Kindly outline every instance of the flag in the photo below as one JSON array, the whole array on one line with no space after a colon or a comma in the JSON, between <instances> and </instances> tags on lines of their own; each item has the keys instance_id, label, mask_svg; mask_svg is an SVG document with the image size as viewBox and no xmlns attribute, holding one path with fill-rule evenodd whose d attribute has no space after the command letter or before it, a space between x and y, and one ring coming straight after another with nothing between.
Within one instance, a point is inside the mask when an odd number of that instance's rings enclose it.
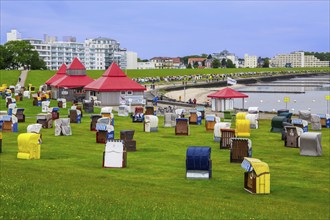
<instances>
[{"instance_id":1,"label":"flag","mask_svg":"<svg viewBox=\"0 0 330 220\"><path fill-rule=\"evenodd\" d=\"M236 80L229 77L227 77L227 84L229 84L233 85L237 84L237 81Z\"/></svg>"}]
</instances>

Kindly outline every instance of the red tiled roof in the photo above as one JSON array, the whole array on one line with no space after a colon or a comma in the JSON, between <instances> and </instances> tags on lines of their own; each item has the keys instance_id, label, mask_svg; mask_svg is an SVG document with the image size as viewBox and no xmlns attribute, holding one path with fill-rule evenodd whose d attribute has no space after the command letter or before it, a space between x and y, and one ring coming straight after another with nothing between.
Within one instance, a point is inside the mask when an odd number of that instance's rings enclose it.
<instances>
[{"instance_id":1,"label":"red tiled roof","mask_svg":"<svg viewBox=\"0 0 330 220\"><path fill-rule=\"evenodd\" d=\"M84 88L85 90L89 90L101 92L110 91L129 91L127 90L136 91L142 91L146 90L146 88L128 77L126 75L118 66L116 63L112 63L108 69L103 73L101 77L85 86Z\"/></svg>"},{"instance_id":2,"label":"red tiled roof","mask_svg":"<svg viewBox=\"0 0 330 220\"><path fill-rule=\"evenodd\" d=\"M63 64L62 65L58 71L57 71L55 75L54 75L49 79L47 80L45 84L50 85L52 83L65 76L67 67L65 66L67 65Z\"/></svg>"},{"instance_id":3,"label":"red tiled roof","mask_svg":"<svg viewBox=\"0 0 330 220\"><path fill-rule=\"evenodd\" d=\"M94 81L95 80L86 75L65 75L65 76L50 84L53 86L57 88L61 87L62 89L63 87L70 88L74 88L83 87L90 83Z\"/></svg>"},{"instance_id":4,"label":"red tiled roof","mask_svg":"<svg viewBox=\"0 0 330 220\"><path fill-rule=\"evenodd\" d=\"M207 59L205 58L188 58L188 63L195 62L201 62Z\"/></svg>"},{"instance_id":5,"label":"red tiled roof","mask_svg":"<svg viewBox=\"0 0 330 220\"><path fill-rule=\"evenodd\" d=\"M246 98L249 96L243 93L241 93L228 87L227 87L224 89L220 90L217 92L211 94L206 97L213 98Z\"/></svg>"},{"instance_id":6,"label":"red tiled roof","mask_svg":"<svg viewBox=\"0 0 330 220\"><path fill-rule=\"evenodd\" d=\"M85 66L83 65L77 57L76 56L70 65L69 65L67 69L70 70L86 70Z\"/></svg>"}]
</instances>

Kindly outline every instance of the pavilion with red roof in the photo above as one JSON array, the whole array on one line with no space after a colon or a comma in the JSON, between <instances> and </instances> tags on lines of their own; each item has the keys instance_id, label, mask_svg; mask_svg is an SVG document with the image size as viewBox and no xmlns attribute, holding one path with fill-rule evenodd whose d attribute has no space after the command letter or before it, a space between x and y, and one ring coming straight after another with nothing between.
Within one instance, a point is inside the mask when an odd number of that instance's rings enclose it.
<instances>
[{"instance_id":1,"label":"pavilion with red roof","mask_svg":"<svg viewBox=\"0 0 330 220\"><path fill-rule=\"evenodd\" d=\"M68 102L69 101L72 101L76 99L81 100L85 98L85 92L82 88L95 80L86 75L86 69L84 65L80 62L78 58L74 58L74 59L71 64L67 67L65 75L50 83L51 88L52 92L53 98L66 98Z\"/></svg>"},{"instance_id":2,"label":"pavilion with red roof","mask_svg":"<svg viewBox=\"0 0 330 220\"><path fill-rule=\"evenodd\" d=\"M242 98L243 100L243 110L244 108L244 98L248 98L248 95L239 92L228 87L225 88L214 93L208 95L207 97L211 98L212 100L212 111L224 111L228 109L232 109L234 108L234 104L233 99L238 98Z\"/></svg>"},{"instance_id":3,"label":"pavilion with red roof","mask_svg":"<svg viewBox=\"0 0 330 220\"><path fill-rule=\"evenodd\" d=\"M84 87L84 90L87 91L86 95L86 99L90 99L91 96L96 96L97 100L101 101L101 105L109 105L132 104L142 104L145 102L144 97L144 92L146 88L128 77L118 66L114 61L102 75L101 77L90 83Z\"/></svg>"}]
</instances>

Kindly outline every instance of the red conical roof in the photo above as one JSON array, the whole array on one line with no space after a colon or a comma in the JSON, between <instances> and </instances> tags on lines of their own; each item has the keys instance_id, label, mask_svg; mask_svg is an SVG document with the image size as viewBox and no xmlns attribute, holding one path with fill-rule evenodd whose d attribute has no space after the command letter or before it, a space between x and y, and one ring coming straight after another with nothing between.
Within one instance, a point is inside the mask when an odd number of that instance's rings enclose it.
<instances>
[{"instance_id":1,"label":"red conical roof","mask_svg":"<svg viewBox=\"0 0 330 220\"><path fill-rule=\"evenodd\" d=\"M77 57L76 56L70 65L69 65L67 69L70 70L86 70L85 66L83 65Z\"/></svg>"},{"instance_id":2,"label":"red conical roof","mask_svg":"<svg viewBox=\"0 0 330 220\"><path fill-rule=\"evenodd\" d=\"M108 68L102 75L102 76L109 77L127 77L126 75L119 67L114 61Z\"/></svg>"},{"instance_id":3,"label":"red conical roof","mask_svg":"<svg viewBox=\"0 0 330 220\"><path fill-rule=\"evenodd\" d=\"M95 80L86 75L66 75L50 84L53 86L57 88L61 87L62 88L66 87L67 88L76 88L83 87L94 81Z\"/></svg>"},{"instance_id":4,"label":"red conical roof","mask_svg":"<svg viewBox=\"0 0 330 220\"><path fill-rule=\"evenodd\" d=\"M50 85L52 83L65 76L67 67L65 64L62 64L62 65L58 71L57 71L55 75L54 75L48 80L47 80L45 84Z\"/></svg>"},{"instance_id":5,"label":"red conical roof","mask_svg":"<svg viewBox=\"0 0 330 220\"><path fill-rule=\"evenodd\" d=\"M84 87L85 90L98 91L98 92L103 91L101 92L110 91L129 91L127 90L136 91L142 91L146 90L146 88L138 83L129 78L118 66L116 63L112 63L107 70L103 73L101 77L94 81Z\"/></svg>"},{"instance_id":6,"label":"red conical roof","mask_svg":"<svg viewBox=\"0 0 330 220\"><path fill-rule=\"evenodd\" d=\"M243 93L241 93L228 87L225 88L209 95L206 97L213 98L246 98L249 96Z\"/></svg>"}]
</instances>

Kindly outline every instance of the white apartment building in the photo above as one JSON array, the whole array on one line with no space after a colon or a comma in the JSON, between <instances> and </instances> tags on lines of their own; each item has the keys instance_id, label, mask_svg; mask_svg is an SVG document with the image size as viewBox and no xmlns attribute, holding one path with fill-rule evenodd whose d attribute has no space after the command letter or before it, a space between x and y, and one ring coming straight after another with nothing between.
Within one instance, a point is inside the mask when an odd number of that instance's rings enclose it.
<instances>
[{"instance_id":1,"label":"white apartment building","mask_svg":"<svg viewBox=\"0 0 330 220\"><path fill-rule=\"evenodd\" d=\"M11 32L8 32L7 35L7 43L8 41L21 40L22 38L22 37L21 33L16 30L11 30Z\"/></svg>"},{"instance_id":2,"label":"white apartment building","mask_svg":"<svg viewBox=\"0 0 330 220\"><path fill-rule=\"evenodd\" d=\"M127 64L126 69L137 69L137 54L136 52L128 51L126 52L126 56Z\"/></svg>"},{"instance_id":3,"label":"white apartment building","mask_svg":"<svg viewBox=\"0 0 330 220\"><path fill-rule=\"evenodd\" d=\"M245 54L244 57L244 68L256 68L257 66L257 56L250 56L247 54Z\"/></svg>"},{"instance_id":4,"label":"white apartment building","mask_svg":"<svg viewBox=\"0 0 330 220\"><path fill-rule=\"evenodd\" d=\"M137 65L137 69L155 69L155 63L153 62L138 62Z\"/></svg>"},{"instance_id":5,"label":"white apartment building","mask_svg":"<svg viewBox=\"0 0 330 220\"><path fill-rule=\"evenodd\" d=\"M67 41L57 41L57 38L52 36L44 35L44 40L36 39L22 39L29 42L39 54L40 58L44 60L48 69L51 70L58 70L63 63L69 65L76 56L85 66L87 70L105 70L112 62L116 62L123 69L130 68L132 69L137 68L137 54L133 52L129 52L119 49L120 43L115 40L108 38L104 38L86 39L84 43L75 42L75 37L69 36L64 38L69 40ZM21 38L21 34L15 30L11 30L11 32L7 34L7 42L13 40L18 40ZM115 52L124 51L124 53L117 53L115 58Z\"/></svg>"},{"instance_id":6,"label":"white apartment building","mask_svg":"<svg viewBox=\"0 0 330 220\"><path fill-rule=\"evenodd\" d=\"M108 38L104 38L98 37L100 38L90 39L86 39L84 44L85 52L85 65L86 69L94 69L105 70L111 63L115 61L115 51L119 51L119 47L120 43L115 40Z\"/></svg>"},{"instance_id":7,"label":"white apartment building","mask_svg":"<svg viewBox=\"0 0 330 220\"><path fill-rule=\"evenodd\" d=\"M230 59L233 63L234 65L235 63L237 69L239 65L239 62L238 57L233 53L228 52L230 51L224 50L222 52L218 53L212 53L211 55L213 59L217 59L221 62L224 58L226 60ZM209 68L211 68L211 62L207 61L206 63L206 67Z\"/></svg>"},{"instance_id":8,"label":"white apartment building","mask_svg":"<svg viewBox=\"0 0 330 220\"><path fill-rule=\"evenodd\" d=\"M312 55L305 55L304 52L293 52L289 54L283 54L277 55L273 58L270 61L270 66L273 67L329 67L329 61L320 61L319 59Z\"/></svg>"},{"instance_id":9,"label":"white apartment building","mask_svg":"<svg viewBox=\"0 0 330 220\"><path fill-rule=\"evenodd\" d=\"M43 59L45 61L46 65L49 70L58 70L64 62L66 65L70 64L75 57L79 58L79 60L83 63L85 63L85 53L84 46L82 43L72 42L59 42L45 43L41 40L37 39L23 39L26 41L30 42L30 43L39 54L39 57Z\"/></svg>"},{"instance_id":10,"label":"white apartment building","mask_svg":"<svg viewBox=\"0 0 330 220\"><path fill-rule=\"evenodd\" d=\"M174 58L168 57L154 57L150 59L150 61L154 66L155 69L182 69L183 67L183 63L182 65L181 61L179 57Z\"/></svg>"}]
</instances>

